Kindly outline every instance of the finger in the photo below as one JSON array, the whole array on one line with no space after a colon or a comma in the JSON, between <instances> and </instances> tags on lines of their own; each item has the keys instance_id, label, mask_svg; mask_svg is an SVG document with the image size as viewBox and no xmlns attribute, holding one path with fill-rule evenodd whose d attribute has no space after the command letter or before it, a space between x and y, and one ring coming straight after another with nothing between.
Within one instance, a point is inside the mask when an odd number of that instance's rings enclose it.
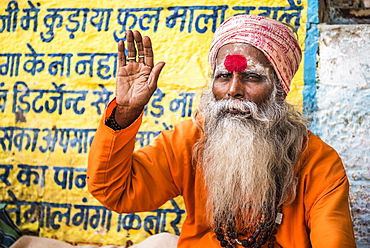
<instances>
[{"instance_id":1,"label":"finger","mask_svg":"<svg viewBox=\"0 0 370 248\"><path fill-rule=\"evenodd\" d=\"M154 61L153 54L152 45L151 41L149 37L145 36L142 40L144 48L144 54L145 58L144 59L144 63L149 66L152 67L154 66Z\"/></svg>"},{"instance_id":2,"label":"finger","mask_svg":"<svg viewBox=\"0 0 370 248\"><path fill-rule=\"evenodd\" d=\"M118 61L119 67L122 67L126 65L126 61L125 50L124 43L121 39L118 43Z\"/></svg>"},{"instance_id":3,"label":"finger","mask_svg":"<svg viewBox=\"0 0 370 248\"><path fill-rule=\"evenodd\" d=\"M138 54L138 62L143 63L144 63L144 49L142 39L142 37L139 31L135 31L133 32L135 43L136 41L136 45Z\"/></svg>"},{"instance_id":4,"label":"finger","mask_svg":"<svg viewBox=\"0 0 370 248\"><path fill-rule=\"evenodd\" d=\"M130 30L129 29L126 33L126 39L127 43L128 55L126 58L130 64L130 62L135 62L136 60L136 48L135 48L133 32Z\"/></svg>"},{"instance_id":5,"label":"finger","mask_svg":"<svg viewBox=\"0 0 370 248\"><path fill-rule=\"evenodd\" d=\"M153 68L149 76L148 82L149 84L149 88L154 90L152 91L154 92L157 86L157 82L160 74L162 70L165 65L165 62L158 62Z\"/></svg>"}]
</instances>

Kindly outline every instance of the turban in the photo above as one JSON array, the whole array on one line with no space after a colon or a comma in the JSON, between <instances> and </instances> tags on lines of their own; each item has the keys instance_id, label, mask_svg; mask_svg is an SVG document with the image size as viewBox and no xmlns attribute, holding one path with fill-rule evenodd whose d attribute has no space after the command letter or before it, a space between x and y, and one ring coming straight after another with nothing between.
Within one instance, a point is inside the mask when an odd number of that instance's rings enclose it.
<instances>
[{"instance_id":1,"label":"turban","mask_svg":"<svg viewBox=\"0 0 370 248\"><path fill-rule=\"evenodd\" d=\"M215 62L219 49L224 45L232 43L247 43L253 46L262 52L271 64L275 71L286 94L289 93L291 81L299 66L302 57L302 53L297 40L292 32L287 26L282 23L272 19L264 17L249 15L237 15L228 19L219 26L214 35L208 58L212 70L214 70Z\"/></svg>"}]
</instances>

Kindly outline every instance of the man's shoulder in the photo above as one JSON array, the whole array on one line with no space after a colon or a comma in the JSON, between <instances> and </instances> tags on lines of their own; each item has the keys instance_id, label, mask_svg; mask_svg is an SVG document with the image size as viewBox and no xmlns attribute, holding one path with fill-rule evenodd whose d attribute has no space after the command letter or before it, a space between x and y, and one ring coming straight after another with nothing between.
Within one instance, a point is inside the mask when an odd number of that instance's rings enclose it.
<instances>
[{"instance_id":1,"label":"man's shoulder","mask_svg":"<svg viewBox=\"0 0 370 248\"><path fill-rule=\"evenodd\" d=\"M186 127L190 128L197 127L197 126L193 119L189 118L184 120L183 120L179 122L174 126L178 128L180 127L182 128Z\"/></svg>"},{"instance_id":2,"label":"man's shoulder","mask_svg":"<svg viewBox=\"0 0 370 248\"><path fill-rule=\"evenodd\" d=\"M336 150L325 142L318 136L309 131L308 139L304 148L301 160L302 169L302 173L315 179L322 178L330 178L341 177L345 176L345 170L341 159L339 155Z\"/></svg>"},{"instance_id":3,"label":"man's shoulder","mask_svg":"<svg viewBox=\"0 0 370 248\"><path fill-rule=\"evenodd\" d=\"M328 144L322 140L319 136L314 134L310 131L308 131L308 139L306 145L306 147L304 151L308 156L319 155L339 157L339 156L336 150Z\"/></svg>"},{"instance_id":4,"label":"man's shoulder","mask_svg":"<svg viewBox=\"0 0 370 248\"><path fill-rule=\"evenodd\" d=\"M161 133L165 136L173 136L177 138L175 139L187 139L194 140L198 139L201 135L201 130L199 126L191 119L187 119L181 121L175 125L174 124L173 129L164 131Z\"/></svg>"}]
</instances>

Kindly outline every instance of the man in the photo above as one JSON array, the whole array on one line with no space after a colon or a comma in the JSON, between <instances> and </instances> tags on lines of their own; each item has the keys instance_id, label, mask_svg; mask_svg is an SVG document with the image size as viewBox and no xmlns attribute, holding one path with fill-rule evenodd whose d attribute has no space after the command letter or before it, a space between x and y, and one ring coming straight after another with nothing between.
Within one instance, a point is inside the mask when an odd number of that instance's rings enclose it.
<instances>
[{"instance_id":1,"label":"man","mask_svg":"<svg viewBox=\"0 0 370 248\"><path fill-rule=\"evenodd\" d=\"M143 110L156 88L158 77L165 63L153 64L153 54L150 38L142 38L139 32L127 32L128 57L124 53L124 42L118 43L119 59L116 98L108 107L96 134L91 149L87 174L89 191L104 205L110 209L122 213L154 210L170 199L179 195L183 196L187 213L178 242L179 247L355 247L353 231L348 203L348 181L341 160L334 150L306 129L302 116L285 101L293 77L299 66L302 54L296 39L289 28L279 22L267 18L247 15L237 15L224 22L215 33L209 55L209 62L213 72L210 88L202 95L197 114L194 119L181 122L173 130L161 132L153 145L134 151L135 136L140 126Z\"/></svg>"}]
</instances>

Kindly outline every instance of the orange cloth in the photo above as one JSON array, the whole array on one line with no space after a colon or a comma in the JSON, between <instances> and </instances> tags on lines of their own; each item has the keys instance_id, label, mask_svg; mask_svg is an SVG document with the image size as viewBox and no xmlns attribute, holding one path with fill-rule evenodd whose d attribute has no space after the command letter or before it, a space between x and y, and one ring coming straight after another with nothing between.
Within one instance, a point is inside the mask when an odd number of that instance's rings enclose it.
<instances>
[{"instance_id":1,"label":"orange cloth","mask_svg":"<svg viewBox=\"0 0 370 248\"><path fill-rule=\"evenodd\" d=\"M125 213L154 210L169 200L179 195L183 195L187 216L181 231L178 247L203 248L220 247L213 231L205 225L205 193L200 173L193 168L192 161L192 147L202 134L191 119L184 121L175 126L174 130L164 131L159 135L152 146L148 146L133 152L134 148L135 138L141 123L141 117L125 130L115 131L104 125L105 117L110 115L115 103L111 102L99 126L90 151L87 178L89 191L107 208L120 213ZM307 247L344 248L356 247L354 237L348 202L349 184L344 168L338 154L318 137L310 133L307 148L304 152L302 160L303 166L300 176L296 199L290 205L283 207L283 220L276 235L277 243L284 248L296 247L303 248Z\"/></svg>"}]
</instances>

